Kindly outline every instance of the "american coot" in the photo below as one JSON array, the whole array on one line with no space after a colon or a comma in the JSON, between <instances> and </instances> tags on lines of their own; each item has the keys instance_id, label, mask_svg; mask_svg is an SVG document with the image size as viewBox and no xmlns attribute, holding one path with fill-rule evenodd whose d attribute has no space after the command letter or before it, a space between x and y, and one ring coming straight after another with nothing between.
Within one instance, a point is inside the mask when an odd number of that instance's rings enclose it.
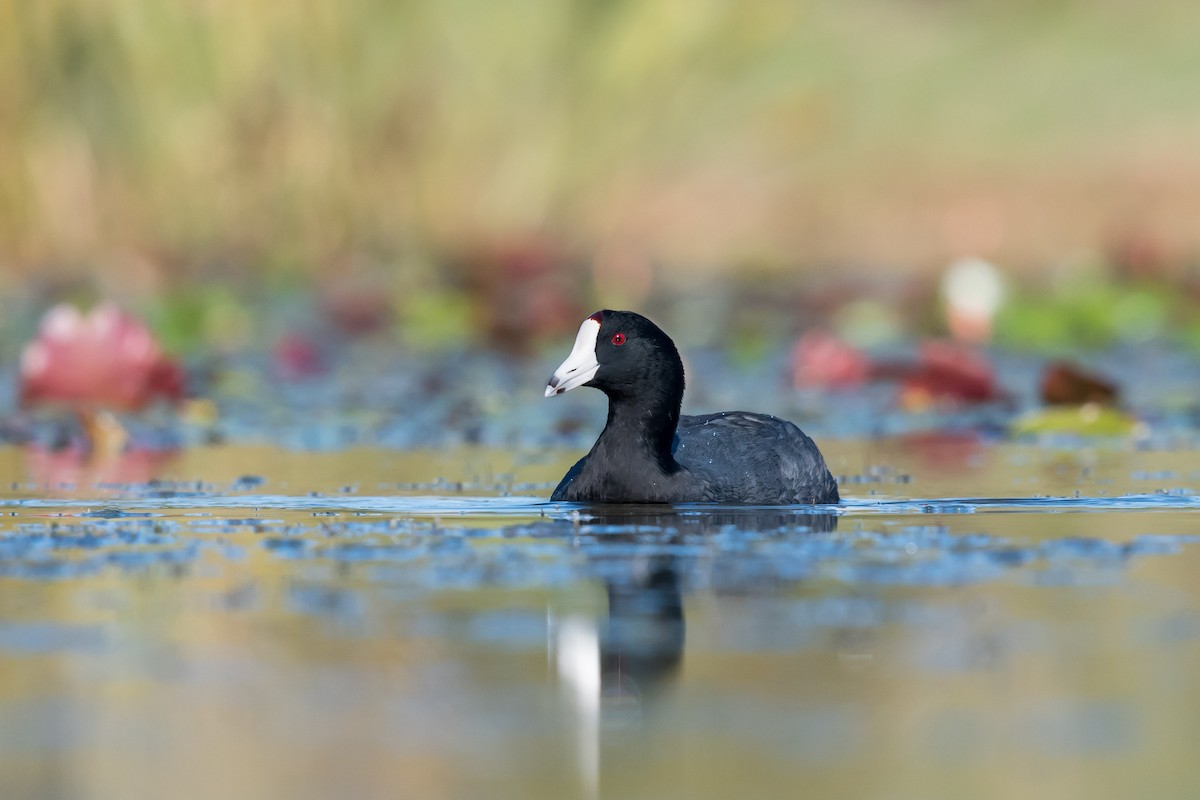
<instances>
[{"instance_id":1,"label":"american coot","mask_svg":"<svg viewBox=\"0 0 1200 800\"><path fill-rule=\"evenodd\" d=\"M713 502L772 505L802 503L826 504L839 502L838 488L814 442L794 424L768 415L737 411L697 416L680 416L684 384L684 367L673 341L650 320L634 312L602 310L583 321L570 354L550 379L544 395L553 396L583 385L599 388L610 399L606 426L589 453L571 468L552 494L552 500L607 503Z\"/></svg>"}]
</instances>

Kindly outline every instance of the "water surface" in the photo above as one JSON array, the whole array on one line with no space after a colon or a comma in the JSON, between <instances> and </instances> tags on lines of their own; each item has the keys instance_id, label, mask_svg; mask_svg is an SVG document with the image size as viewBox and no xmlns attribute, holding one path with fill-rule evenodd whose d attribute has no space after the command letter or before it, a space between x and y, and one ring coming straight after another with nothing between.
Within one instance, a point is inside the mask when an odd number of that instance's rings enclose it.
<instances>
[{"instance_id":1,"label":"water surface","mask_svg":"<svg viewBox=\"0 0 1200 800\"><path fill-rule=\"evenodd\" d=\"M5 798L794 797L798 794L867 798L1192 797L1200 790L1191 750L1200 733L1200 526L1196 512L1200 467L1195 450L1098 445L1062 449L987 442L968 436L822 443L847 500L838 508L582 508L543 499L578 452L468 448L404 452L363 448L319 453L246 446L192 448L154 467L163 477L147 482L133 465L52 465L16 448L0 451L0 764Z\"/></svg>"}]
</instances>

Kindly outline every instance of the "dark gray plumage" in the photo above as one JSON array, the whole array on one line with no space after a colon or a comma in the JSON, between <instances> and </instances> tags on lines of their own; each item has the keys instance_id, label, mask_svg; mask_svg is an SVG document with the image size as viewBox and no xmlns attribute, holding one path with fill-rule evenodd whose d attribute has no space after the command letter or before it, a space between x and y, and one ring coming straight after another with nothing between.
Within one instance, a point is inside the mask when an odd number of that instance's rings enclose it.
<instances>
[{"instance_id":1,"label":"dark gray plumage","mask_svg":"<svg viewBox=\"0 0 1200 800\"><path fill-rule=\"evenodd\" d=\"M834 503L839 501L837 485L815 443L793 423L769 415L740 411L733 411L699 416L681 416L677 431L677 445L673 455L685 469L702 478L704 501L728 503L750 502L763 504Z\"/></svg>"},{"instance_id":2,"label":"dark gray plumage","mask_svg":"<svg viewBox=\"0 0 1200 800\"><path fill-rule=\"evenodd\" d=\"M793 423L767 415L740 411L694 416L680 416L684 382L682 362L671 339L649 320L635 313L605 310L585 320L574 352L550 381L547 395L583 385L599 388L610 398L607 425L590 452L573 466L554 491L552 500L609 503L707 502L774 505L803 503L822 504L839 502L838 488L814 442ZM580 351L588 349L594 337L594 356Z\"/></svg>"}]
</instances>

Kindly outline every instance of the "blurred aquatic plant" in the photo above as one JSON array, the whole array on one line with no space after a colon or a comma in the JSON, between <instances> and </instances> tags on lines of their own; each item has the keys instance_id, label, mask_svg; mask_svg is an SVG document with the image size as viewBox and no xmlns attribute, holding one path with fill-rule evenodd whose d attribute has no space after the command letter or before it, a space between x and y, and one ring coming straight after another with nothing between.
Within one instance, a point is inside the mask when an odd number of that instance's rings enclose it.
<instances>
[{"instance_id":1,"label":"blurred aquatic plant","mask_svg":"<svg viewBox=\"0 0 1200 800\"><path fill-rule=\"evenodd\" d=\"M1014 435L1048 435L1118 437L1137 433L1146 429L1135 417L1120 407L1120 387L1116 382L1107 377L1079 366L1071 362L1059 360L1047 364L1043 369L1038 388L1039 399L1047 407L1028 411L1012 420L1010 428Z\"/></svg>"},{"instance_id":2,"label":"blurred aquatic plant","mask_svg":"<svg viewBox=\"0 0 1200 800\"><path fill-rule=\"evenodd\" d=\"M511 238L470 249L459 256L457 269L464 277L469 296L473 299L473 314L476 329L484 335L488 344L497 349L526 354L540 337L565 333L573 328L584 314L577 277L570 268L575 259L558 240L544 236L527 236L519 239Z\"/></svg>"},{"instance_id":3,"label":"blurred aquatic plant","mask_svg":"<svg viewBox=\"0 0 1200 800\"><path fill-rule=\"evenodd\" d=\"M886 302L878 298L867 297L850 301L836 310L833 316L837 335L852 345L859 347L873 347L896 341L901 335L903 308L897 308L895 296L888 299L892 302Z\"/></svg>"},{"instance_id":4,"label":"blurred aquatic plant","mask_svg":"<svg viewBox=\"0 0 1200 800\"><path fill-rule=\"evenodd\" d=\"M1044 408L1030 410L1011 421L1010 429L1014 435L1117 437L1148 434L1149 426L1123 406L1123 390L1131 387L1127 375L1120 382L1108 375L1084 367L1070 360L1058 359L1044 365L1038 384L1038 397Z\"/></svg>"},{"instance_id":5,"label":"blurred aquatic plant","mask_svg":"<svg viewBox=\"0 0 1200 800\"><path fill-rule=\"evenodd\" d=\"M200 351L229 351L241 348L263 332L256 329L257 319L251 311L247 299L238 295L229 284L211 283L200 286L166 292L151 306L148 318L163 348L174 352L189 353Z\"/></svg>"},{"instance_id":6,"label":"blurred aquatic plant","mask_svg":"<svg viewBox=\"0 0 1200 800\"><path fill-rule=\"evenodd\" d=\"M898 381L897 402L907 411L923 411L933 408L955 408L1007 400L1008 396L998 385L994 367L984 354L974 349L952 341L929 340L921 343L919 357L915 363L878 363L873 369L874 376L881 379L894 379Z\"/></svg>"},{"instance_id":7,"label":"blurred aquatic plant","mask_svg":"<svg viewBox=\"0 0 1200 800\"><path fill-rule=\"evenodd\" d=\"M984 259L972 257L957 260L948 267L941 280L941 294L945 309L946 323L950 333L955 339L976 344L985 343L991 339L996 315L1003 305L1006 293L1005 281L997 267Z\"/></svg>"},{"instance_id":8,"label":"blurred aquatic plant","mask_svg":"<svg viewBox=\"0 0 1200 800\"><path fill-rule=\"evenodd\" d=\"M325 376L329 371L329 359L313 336L294 331L285 334L276 342L271 352L271 365L273 375L284 382L295 382Z\"/></svg>"},{"instance_id":9,"label":"blurred aquatic plant","mask_svg":"<svg viewBox=\"0 0 1200 800\"><path fill-rule=\"evenodd\" d=\"M1025 291L1001 309L996 322L998 343L1011 347L1046 352L1060 352L1076 348L1099 348L1118 342L1142 342L1166 336L1173 320L1182 316L1183 296L1168 284L1129 284L1091 278L1071 282L1050 291Z\"/></svg>"},{"instance_id":10,"label":"blurred aquatic plant","mask_svg":"<svg viewBox=\"0 0 1200 800\"><path fill-rule=\"evenodd\" d=\"M116 411L138 411L157 398L176 401L182 398L184 377L180 364L164 353L155 338L141 322L110 304L101 304L85 315L73 306L59 305L49 310L43 318L36 339L25 347L21 358L20 397L22 405L57 404L73 409L108 409Z\"/></svg>"},{"instance_id":11,"label":"blurred aquatic plant","mask_svg":"<svg viewBox=\"0 0 1200 800\"><path fill-rule=\"evenodd\" d=\"M1138 433L1144 426L1128 413L1094 403L1090 403L1078 406L1059 406L1029 411L1013 420L1009 430L1016 436L1046 435L1051 436L1077 436L1122 437Z\"/></svg>"},{"instance_id":12,"label":"blurred aquatic plant","mask_svg":"<svg viewBox=\"0 0 1200 800\"><path fill-rule=\"evenodd\" d=\"M1045 404L1052 406L1077 406L1092 403L1102 406L1115 406L1118 400L1120 392L1115 382L1103 376L1066 361L1057 361L1049 364L1044 368L1039 385L1040 400Z\"/></svg>"},{"instance_id":13,"label":"blurred aquatic plant","mask_svg":"<svg viewBox=\"0 0 1200 800\"><path fill-rule=\"evenodd\" d=\"M183 398L185 377L181 365L163 351L154 336L140 321L110 304L101 304L85 315L72 305L59 305L48 310L43 318L36 338L23 349L20 365L19 401L24 408L43 407L74 414L83 427L87 447L97 450L120 450L125 444L125 431L111 414L140 411L158 399L177 404Z\"/></svg>"},{"instance_id":14,"label":"blurred aquatic plant","mask_svg":"<svg viewBox=\"0 0 1200 800\"><path fill-rule=\"evenodd\" d=\"M818 388L837 390L848 390L857 388L869 379L872 367L870 360L864 352L826 330L811 330L802 335L792 347L790 363L791 382L797 389Z\"/></svg>"},{"instance_id":15,"label":"blurred aquatic plant","mask_svg":"<svg viewBox=\"0 0 1200 800\"><path fill-rule=\"evenodd\" d=\"M909 412L923 412L933 409L944 410L997 402L1008 402L1011 398L999 385L993 365L983 353L962 343L946 340L925 340L920 343L917 358L894 358L874 360L861 351L827 332L811 331L800 338L792 350L791 371L792 383L798 388L815 387L837 390L854 389L868 382L894 382L897 387L895 401L898 407Z\"/></svg>"},{"instance_id":16,"label":"blurred aquatic plant","mask_svg":"<svg viewBox=\"0 0 1200 800\"><path fill-rule=\"evenodd\" d=\"M407 343L419 349L438 350L461 347L471 336L473 313L470 302L462 293L442 289L416 292L407 297L404 309L403 326Z\"/></svg>"}]
</instances>

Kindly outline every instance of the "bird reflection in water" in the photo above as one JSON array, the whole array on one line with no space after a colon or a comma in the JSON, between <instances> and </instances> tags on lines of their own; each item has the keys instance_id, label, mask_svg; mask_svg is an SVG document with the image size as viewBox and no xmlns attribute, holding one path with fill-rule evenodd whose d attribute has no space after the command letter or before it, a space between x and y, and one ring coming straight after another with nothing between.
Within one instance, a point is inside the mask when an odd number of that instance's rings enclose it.
<instances>
[{"instance_id":1,"label":"bird reflection in water","mask_svg":"<svg viewBox=\"0 0 1200 800\"><path fill-rule=\"evenodd\" d=\"M686 639L683 594L689 585L702 580L694 550L712 535L732 532L799 536L836 530L837 516L820 507L756 508L722 508L710 511L701 507L597 506L580 508L579 543L588 556L589 572L604 579L608 602L608 618L599 620L579 615L549 615L549 646L551 661L572 711L581 778L586 792L593 797L599 794L602 732L618 735L647 721L655 705L680 672ZM734 589L714 573L711 583ZM720 559L711 567L715 573L723 567Z\"/></svg>"}]
</instances>

